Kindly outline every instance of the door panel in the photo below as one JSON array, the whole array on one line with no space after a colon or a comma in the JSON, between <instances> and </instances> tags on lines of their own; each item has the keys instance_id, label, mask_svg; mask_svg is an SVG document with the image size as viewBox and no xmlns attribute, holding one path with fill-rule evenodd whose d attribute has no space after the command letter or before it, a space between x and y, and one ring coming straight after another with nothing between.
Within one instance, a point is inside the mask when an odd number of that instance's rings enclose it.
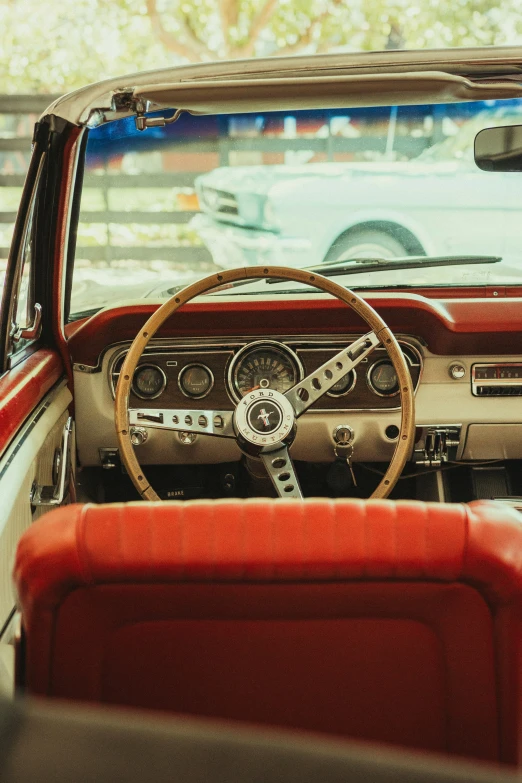
<instances>
[{"instance_id":1,"label":"door panel","mask_svg":"<svg viewBox=\"0 0 522 783\"><path fill-rule=\"evenodd\" d=\"M18 540L23 531L37 518L47 511L50 507L39 507L33 512L30 502L30 493L34 481L44 485L53 485L52 472L55 449L60 448L63 429L69 415L68 408L72 397L65 380L57 385L40 400L33 398L33 410L0 459L0 628L15 605L11 578L14 555ZM20 405L13 405L15 416L22 412ZM11 407L7 405L6 415ZM44 383L40 377L40 386Z\"/></svg>"},{"instance_id":2,"label":"door panel","mask_svg":"<svg viewBox=\"0 0 522 783\"><path fill-rule=\"evenodd\" d=\"M63 375L62 360L56 352L48 349L41 349L32 354L4 374L0 381L0 456L4 452L14 435L24 423L39 402Z\"/></svg>"}]
</instances>

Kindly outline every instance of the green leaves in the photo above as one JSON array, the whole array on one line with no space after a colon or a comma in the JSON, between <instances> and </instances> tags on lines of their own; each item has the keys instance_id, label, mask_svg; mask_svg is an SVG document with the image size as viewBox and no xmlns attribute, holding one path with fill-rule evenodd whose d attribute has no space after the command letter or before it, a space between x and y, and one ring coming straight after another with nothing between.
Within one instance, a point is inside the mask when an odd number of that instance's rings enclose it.
<instances>
[{"instance_id":1,"label":"green leaves","mask_svg":"<svg viewBox=\"0 0 522 783\"><path fill-rule=\"evenodd\" d=\"M506 0L500 7L497 0L407 0L229 0L77 0L73 3L54 2L42 3L38 0L14 0L0 5L2 44L0 52L0 92L64 92L97 80L129 72L204 60L337 50L353 51L403 47L414 48L486 45L518 42L522 36L522 0Z\"/></svg>"}]
</instances>

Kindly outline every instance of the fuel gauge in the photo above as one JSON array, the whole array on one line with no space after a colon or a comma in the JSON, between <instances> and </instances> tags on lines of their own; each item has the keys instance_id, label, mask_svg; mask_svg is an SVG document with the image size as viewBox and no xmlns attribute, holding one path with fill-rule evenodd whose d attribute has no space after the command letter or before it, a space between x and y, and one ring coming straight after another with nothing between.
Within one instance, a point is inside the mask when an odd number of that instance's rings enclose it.
<instances>
[{"instance_id":1,"label":"fuel gauge","mask_svg":"<svg viewBox=\"0 0 522 783\"><path fill-rule=\"evenodd\" d=\"M374 363L368 372L367 379L370 387L378 396L394 396L398 391L398 381L396 372L390 360L382 360Z\"/></svg>"},{"instance_id":2,"label":"fuel gauge","mask_svg":"<svg viewBox=\"0 0 522 783\"><path fill-rule=\"evenodd\" d=\"M181 370L178 379L179 388L185 396L195 399L198 399L206 396L214 385L214 378L210 369L206 365L196 363L187 365Z\"/></svg>"}]
</instances>

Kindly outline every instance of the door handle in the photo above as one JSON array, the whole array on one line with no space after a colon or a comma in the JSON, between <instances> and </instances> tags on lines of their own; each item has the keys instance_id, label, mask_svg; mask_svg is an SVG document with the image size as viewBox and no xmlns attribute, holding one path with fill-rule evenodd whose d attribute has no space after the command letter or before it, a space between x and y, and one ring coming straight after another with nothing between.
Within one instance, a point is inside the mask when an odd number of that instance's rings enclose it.
<instances>
[{"instance_id":1,"label":"door handle","mask_svg":"<svg viewBox=\"0 0 522 783\"><path fill-rule=\"evenodd\" d=\"M18 342L22 339L31 340L38 338L41 330L42 314L42 306L38 303L34 303L34 318L33 323L25 327L17 327L13 333L12 338L14 342Z\"/></svg>"},{"instance_id":2,"label":"door handle","mask_svg":"<svg viewBox=\"0 0 522 783\"><path fill-rule=\"evenodd\" d=\"M62 504L67 492L71 470L71 448L72 442L73 418L69 416L63 430L62 439L60 448L56 450L55 454L53 470L53 476L54 486L38 485L35 480L31 489L30 498L31 505L36 507L43 506L58 506Z\"/></svg>"}]
</instances>

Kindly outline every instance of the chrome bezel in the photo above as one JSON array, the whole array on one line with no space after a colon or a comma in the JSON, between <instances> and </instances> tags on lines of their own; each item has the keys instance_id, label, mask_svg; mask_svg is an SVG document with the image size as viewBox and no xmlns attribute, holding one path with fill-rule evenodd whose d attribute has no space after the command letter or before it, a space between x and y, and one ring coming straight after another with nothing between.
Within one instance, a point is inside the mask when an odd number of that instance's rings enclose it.
<instances>
[{"instance_id":1,"label":"chrome bezel","mask_svg":"<svg viewBox=\"0 0 522 783\"><path fill-rule=\"evenodd\" d=\"M388 355L386 356L373 362L366 372L366 381L368 386L374 394L382 398L393 398L400 394L400 389L398 386L397 390L391 393L382 392L377 389L371 379L371 375L376 366L386 363L391 364L394 370L393 363ZM406 361L411 364L408 356L403 351L403 355Z\"/></svg>"},{"instance_id":2,"label":"chrome bezel","mask_svg":"<svg viewBox=\"0 0 522 783\"><path fill-rule=\"evenodd\" d=\"M280 443L291 433L295 423L295 414L292 406L284 394L268 388L260 389L248 393L242 398L236 409L234 417L237 432L248 442L257 446L268 447ZM248 414L251 407L257 402L264 399L268 399L281 410L281 423L275 431L265 435L254 431L248 421Z\"/></svg>"},{"instance_id":3,"label":"chrome bezel","mask_svg":"<svg viewBox=\"0 0 522 783\"><path fill-rule=\"evenodd\" d=\"M155 364L147 363L142 365L138 365L134 371L131 389L133 394L139 398L145 400L150 400L157 399L162 394L166 387L167 383L167 378L165 373L162 368ZM138 372L139 371L146 368L152 368L158 370L162 377L163 381L161 389L155 395L144 395L138 391L135 386L135 377Z\"/></svg>"},{"instance_id":4,"label":"chrome bezel","mask_svg":"<svg viewBox=\"0 0 522 783\"><path fill-rule=\"evenodd\" d=\"M202 399L208 395L214 386L215 381L214 376L210 368L202 362L194 362L184 366L179 372L177 378L177 385L182 394L189 399ZM210 377L210 384L207 390L203 394L197 395L190 394L185 391L182 386L182 376L185 372L185 371L193 367L197 367L205 369L208 373Z\"/></svg>"},{"instance_id":5,"label":"chrome bezel","mask_svg":"<svg viewBox=\"0 0 522 783\"><path fill-rule=\"evenodd\" d=\"M326 392L326 396L328 396L335 399L347 396L349 394L353 391L357 382L357 374L355 369L351 369L347 374L351 373L353 376L353 380L350 386L344 391L339 393L335 393L331 391Z\"/></svg>"},{"instance_id":6,"label":"chrome bezel","mask_svg":"<svg viewBox=\"0 0 522 783\"><path fill-rule=\"evenodd\" d=\"M477 369L487 368L492 367L496 368L509 367L522 367L522 362L499 361L497 362L482 362L474 363L471 368L471 386L473 396L481 397L478 391L480 387L489 386L501 388L504 387L518 387L522 386L522 378L510 378L476 379L476 373ZM494 398L503 396L500 394L495 395L488 395ZM462 381L464 379L458 379Z\"/></svg>"},{"instance_id":7,"label":"chrome bezel","mask_svg":"<svg viewBox=\"0 0 522 783\"><path fill-rule=\"evenodd\" d=\"M258 340L249 343L242 347L231 359L227 371L227 384L229 393L233 400L237 403L244 399L239 390L237 382L237 371L243 357L247 354L258 349L265 347L272 349L276 349L288 357L294 365L296 376L295 384L303 380L304 376L304 368L299 358L295 352L284 343L273 340Z\"/></svg>"}]
</instances>

